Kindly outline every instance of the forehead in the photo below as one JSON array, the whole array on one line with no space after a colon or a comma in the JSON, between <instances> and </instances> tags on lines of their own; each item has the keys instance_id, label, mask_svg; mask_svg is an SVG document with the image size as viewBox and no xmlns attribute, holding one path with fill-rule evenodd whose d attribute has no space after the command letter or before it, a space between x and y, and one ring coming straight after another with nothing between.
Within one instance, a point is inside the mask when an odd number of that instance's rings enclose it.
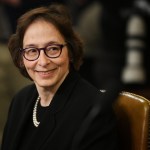
<instances>
[{"instance_id":1,"label":"forehead","mask_svg":"<svg viewBox=\"0 0 150 150\"><path fill-rule=\"evenodd\" d=\"M43 20L37 20L35 21L29 25L25 32L23 40L23 44L28 44L32 42L36 42L38 43L54 41L59 42L63 42L65 41L64 38L56 27L51 23L47 21Z\"/></svg>"}]
</instances>

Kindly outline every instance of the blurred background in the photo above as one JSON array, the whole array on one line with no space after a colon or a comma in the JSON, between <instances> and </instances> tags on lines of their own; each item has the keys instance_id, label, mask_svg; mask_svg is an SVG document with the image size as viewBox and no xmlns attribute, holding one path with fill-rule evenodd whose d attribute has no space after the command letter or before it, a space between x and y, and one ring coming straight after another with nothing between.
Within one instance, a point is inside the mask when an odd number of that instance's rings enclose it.
<instances>
[{"instance_id":1,"label":"blurred background","mask_svg":"<svg viewBox=\"0 0 150 150\"><path fill-rule=\"evenodd\" d=\"M79 33L84 42L85 52L83 65L81 67L80 74L99 89L104 89L106 84L114 80L122 83L123 87L123 90L133 92L141 95L149 99L150 99L150 44L149 40L150 34L150 0L112 0L114 1L106 0L36 0L0 0L0 141L1 141L3 130L7 115L9 105L14 94L24 86L31 83L31 82L20 75L20 74L13 64L8 51L7 44L10 35L15 32L18 17L28 10L35 7L49 4L53 2L59 2L68 5L72 15L74 29Z\"/></svg>"}]
</instances>

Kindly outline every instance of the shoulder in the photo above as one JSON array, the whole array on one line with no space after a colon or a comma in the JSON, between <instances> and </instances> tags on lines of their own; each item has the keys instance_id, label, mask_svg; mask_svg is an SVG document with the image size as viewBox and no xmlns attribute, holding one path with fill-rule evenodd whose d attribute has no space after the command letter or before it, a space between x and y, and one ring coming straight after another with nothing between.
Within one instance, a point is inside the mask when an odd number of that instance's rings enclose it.
<instances>
[{"instance_id":1,"label":"shoulder","mask_svg":"<svg viewBox=\"0 0 150 150\"><path fill-rule=\"evenodd\" d=\"M70 73L62 85L64 86L61 86L63 90L66 89L73 89L69 91L71 91L71 93L73 93L80 97L83 96L93 96L101 94L103 92L99 92L101 91L93 85L81 76L78 72L73 71L71 72Z\"/></svg>"},{"instance_id":2,"label":"shoulder","mask_svg":"<svg viewBox=\"0 0 150 150\"><path fill-rule=\"evenodd\" d=\"M108 88L106 91L106 89L102 89L102 90L97 88L87 81L82 78L78 81L76 88L75 86L74 94L75 95L73 95L80 104L83 103L85 105L91 105L92 103L92 106L100 107L101 109L101 111L105 111L110 110L112 109L112 105L115 100L117 99L119 92L119 90L117 88L113 87L113 89Z\"/></svg>"},{"instance_id":3,"label":"shoulder","mask_svg":"<svg viewBox=\"0 0 150 150\"><path fill-rule=\"evenodd\" d=\"M78 107L84 107L82 108L89 107L90 107L99 101L100 103L101 104L102 104L104 100L103 95L105 95L105 93L101 92L101 91L86 80L85 79L81 77L78 81L76 85L73 90L72 97L73 101L78 105ZM79 105L80 103L80 106Z\"/></svg>"},{"instance_id":4,"label":"shoulder","mask_svg":"<svg viewBox=\"0 0 150 150\"><path fill-rule=\"evenodd\" d=\"M19 97L23 95L26 95L27 96L33 93L36 89L35 84L30 84L24 87L16 93L15 97Z\"/></svg>"},{"instance_id":5,"label":"shoulder","mask_svg":"<svg viewBox=\"0 0 150 150\"><path fill-rule=\"evenodd\" d=\"M37 91L35 85L33 84L29 84L31 85L28 85L24 87L14 95L13 99L12 97L11 107L15 107L14 108L18 106L18 107L22 108L28 104L29 101L30 103L30 99L34 96L32 95L36 95Z\"/></svg>"},{"instance_id":6,"label":"shoulder","mask_svg":"<svg viewBox=\"0 0 150 150\"><path fill-rule=\"evenodd\" d=\"M97 88L89 82L83 78L81 77L77 84L76 88L76 92L77 91L81 94L86 96L90 96L91 97L92 95L93 98L97 96L99 97L99 96L103 95L103 92L102 92Z\"/></svg>"}]
</instances>

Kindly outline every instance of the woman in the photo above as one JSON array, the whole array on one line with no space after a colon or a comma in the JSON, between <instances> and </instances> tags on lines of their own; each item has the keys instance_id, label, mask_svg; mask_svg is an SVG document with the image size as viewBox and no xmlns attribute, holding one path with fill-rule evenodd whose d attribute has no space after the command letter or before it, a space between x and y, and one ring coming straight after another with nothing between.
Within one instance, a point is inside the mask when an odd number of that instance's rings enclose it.
<instances>
[{"instance_id":1,"label":"woman","mask_svg":"<svg viewBox=\"0 0 150 150\"><path fill-rule=\"evenodd\" d=\"M2 150L50 150L48 149L57 150L69 150L74 149L73 145L75 145L78 149L95 150L99 149L104 150L117 150L117 138L114 115L111 108L101 110L100 114L96 116L78 145L72 144L74 143L80 128L91 107L93 106L95 101L100 100L102 95L98 90L83 79L80 76L77 72L82 62L83 49L81 40L78 37L73 30L69 14L65 6L57 4L53 4L48 7L42 7L31 10L25 14L18 20L18 24L16 32L10 39L8 46L14 63L18 68L22 75L32 80L35 83L24 88L14 96L9 111L7 122L5 127L2 145ZM103 100L99 103L103 104Z\"/></svg>"}]
</instances>

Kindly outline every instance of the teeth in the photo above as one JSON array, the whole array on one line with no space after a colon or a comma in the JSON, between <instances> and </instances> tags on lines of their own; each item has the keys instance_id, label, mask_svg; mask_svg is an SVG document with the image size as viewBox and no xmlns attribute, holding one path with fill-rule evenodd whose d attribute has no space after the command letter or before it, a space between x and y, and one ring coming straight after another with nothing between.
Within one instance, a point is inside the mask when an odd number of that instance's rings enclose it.
<instances>
[{"instance_id":1,"label":"teeth","mask_svg":"<svg viewBox=\"0 0 150 150\"><path fill-rule=\"evenodd\" d=\"M44 72L38 72L41 74L49 74L50 72L51 71L48 71Z\"/></svg>"},{"instance_id":2,"label":"teeth","mask_svg":"<svg viewBox=\"0 0 150 150\"><path fill-rule=\"evenodd\" d=\"M40 71L36 70L34 71L42 75L47 75L54 71L55 69L55 68L50 70L44 71Z\"/></svg>"}]
</instances>

